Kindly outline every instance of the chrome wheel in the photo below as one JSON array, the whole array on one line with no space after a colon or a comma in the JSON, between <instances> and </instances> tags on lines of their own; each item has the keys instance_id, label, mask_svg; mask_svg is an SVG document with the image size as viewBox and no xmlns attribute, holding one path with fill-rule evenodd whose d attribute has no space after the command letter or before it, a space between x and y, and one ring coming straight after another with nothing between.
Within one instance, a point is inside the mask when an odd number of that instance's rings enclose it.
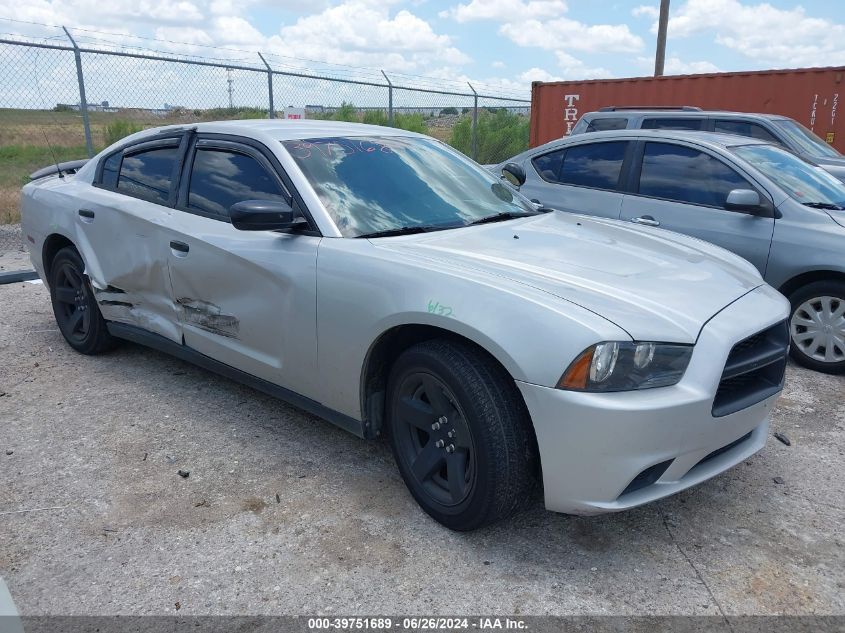
<instances>
[{"instance_id":1,"label":"chrome wheel","mask_svg":"<svg viewBox=\"0 0 845 633\"><path fill-rule=\"evenodd\" d=\"M791 337L793 345L809 358L824 363L840 363L845 361L845 300L831 296L820 296L805 301L796 308L791 319Z\"/></svg>"}]
</instances>

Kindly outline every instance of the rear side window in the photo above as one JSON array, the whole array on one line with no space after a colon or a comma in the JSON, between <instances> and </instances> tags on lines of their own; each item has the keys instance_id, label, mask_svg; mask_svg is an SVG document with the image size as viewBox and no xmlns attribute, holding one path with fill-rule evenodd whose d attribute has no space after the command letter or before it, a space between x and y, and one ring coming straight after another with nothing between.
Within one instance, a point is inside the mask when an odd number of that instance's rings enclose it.
<instances>
[{"instance_id":1,"label":"rear side window","mask_svg":"<svg viewBox=\"0 0 845 633\"><path fill-rule=\"evenodd\" d=\"M552 182L557 182L564 156L565 150L557 150L532 159L533 164L539 175L545 180Z\"/></svg>"},{"instance_id":2,"label":"rear side window","mask_svg":"<svg viewBox=\"0 0 845 633\"><path fill-rule=\"evenodd\" d=\"M164 205L168 205L174 169L179 157L179 146L153 148L124 156L120 169L117 190L128 195Z\"/></svg>"},{"instance_id":3,"label":"rear side window","mask_svg":"<svg viewBox=\"0 0 845 633\"><path fill-rule=\"evenodd\" d=\"M704 119L698 118L673 118L667 117L665 118L649 118L644 120L642 124L642 129L657 129L680 130L701 130Z\"/></svg>"},{"instance_id":4,"label":"rear side window","mask_svg":"<svg viewBox=\"0 0 845 633\"><path fill-rule=\"evenodd\" d=\"M585 131L588 132L592 132L616 130L627 129L628 119L623 117L619 118L598 118L591 120Z\"/></svg>"},{"instance_id":5,"label":"rear side window","mask_svg":"<svg viewBox=\"0 0 845 633\"><path fill-rule=\"evenodd\" d=\"M778 144L781 142L761 125L747 121L735 120L716 120L714 126L714 131L719 132L750 137Z\"/></svg>"},{"instance_id":6,"label":"rear side window","mask_svg":"<svg viewBox=\"0 0 845 633\"><path fill-rule=\"evenodd\" d=\"M561 184L565 184L604 189L617 189L628 143L624 142L611 142L593 143L575 146L567 149L565 153L558 180Z\"/></svg>"},{"instance_id":7,"label":"rear side window","mask_svg":"<svg viewBox=\"0 0 845 633\"><path fill-rule=\"evenodd\" d=\"M688 147L671 144L646 142L639 184L639 194L682 202L723 208L729 192L734 189L755 189L746 180L730 167L712 156Z\"/></svg>"},{"instance_id":8,"label":"rear side window","mask_svg":"<svg viewBox=\"0 0 845 633\"><path fill-rule=\"evenodd\" d=\"M122 157L122 152L119 151L107 157L103 163L101 175L100 184L105 187L110 189L114 189L117 187L118 177L120 169Z\"/></svg>"},{"instance_id":9,"label":"rear side window","mask_svg":"<svg viewBox=\"0 0 845 633\"><path fill-rule=\"evenodd\" d=\"M265 200L288 201L276 179L257 159L249 155L229 150L198 148L194 160L190 180L188 198L188 207L203 212L228 218L230 208L233 204L247 200Z\"/></svg>"}]
</instances>

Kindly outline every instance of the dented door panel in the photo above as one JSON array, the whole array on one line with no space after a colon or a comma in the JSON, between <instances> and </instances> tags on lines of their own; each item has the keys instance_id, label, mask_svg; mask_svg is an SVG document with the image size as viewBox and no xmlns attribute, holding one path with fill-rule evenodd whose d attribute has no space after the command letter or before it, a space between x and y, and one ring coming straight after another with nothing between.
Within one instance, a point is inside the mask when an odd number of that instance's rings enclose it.
<instances>
[{"instance_id":1,"label":"dented door panel","mask_svg":"<svg viewBox=\"0 0 845 633\"><path fill-rule=\"evenodd\" d=\"M316 398L316 262L319 237L260 231L239 231L226 222L176 210L165 245L174 240L188 245L187 253L170 249L168 256L172 286L172 306L178 314L185 345L216 360L304 395Z\"/></svg>"},{"instance_id":2,"label":"dented door panel","mask_svg":"<svg viewBox=\"0 0 845 633\"><path fill-rule=\"evenodd\" d=\"M95 187L87 187L84 206L85 215L74 214L77 232L86 238L78 241L86 266L86 270L103 316L107 320L134 325L176 341L181 340L177 311L170 298L172 294L170 282L164 226L170 221L172 211L166 207Z\"/></svg>"}]
</instances>

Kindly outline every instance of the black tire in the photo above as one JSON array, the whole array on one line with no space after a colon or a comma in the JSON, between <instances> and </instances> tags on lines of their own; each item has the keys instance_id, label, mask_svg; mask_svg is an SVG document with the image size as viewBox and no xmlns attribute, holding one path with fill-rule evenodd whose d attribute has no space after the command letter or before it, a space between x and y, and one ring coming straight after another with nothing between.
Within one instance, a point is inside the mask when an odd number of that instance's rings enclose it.
<instances>
[{"instance_id":1,"label":"black tire","mask_svg":"<svg viewBox=\"0 0 845 633\"><path fill-rule=\"evenodd\" d=\"M838 313L845 310L845 282L834 280L813 282L793 292L789 298L792 307L790 316L791 356L799 364L817 371L833 374L845 373L845 314Z\"/></svg>"},{"instance_id":2,"label":"black tire","mask_svg":"<svg viewBox=\"0 0 845 633\"><path fill-rule=\"evenodd\" d=\"M387 430L399 470L413 497L428 514L448 528L459 531L474 530L511 515L531 501L537 482L537 446L528 412L512 378L486 354L464 343L437 339L418 344L405 351L392 367L388 385Z\"/></svg>"},{"instance_id":3,"label":"black tire","mask_svg":"<svg viewBox=\"0 0 845 633\"><path fill-rule=\"evenodd\" d=\"M55 318L60 330L68 344L78 352L88 355L98 354L113 348L117 340L109 334L88 279L84 273L85 269L84 263L78 252L73 247L65 247L56 254L50 267L49 276L51 300Z\"/></svg>"}]
</instances>

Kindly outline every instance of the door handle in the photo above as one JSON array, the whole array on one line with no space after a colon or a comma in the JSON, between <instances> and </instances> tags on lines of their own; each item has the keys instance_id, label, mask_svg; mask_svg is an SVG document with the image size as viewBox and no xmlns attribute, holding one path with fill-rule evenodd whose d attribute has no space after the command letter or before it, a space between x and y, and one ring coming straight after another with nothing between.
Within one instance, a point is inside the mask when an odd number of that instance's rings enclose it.
<instances>
[{"instance_id":1,"label":"door handle","mask_svg":"<svg viewBox=\"0 0 845 633\"><path fill-rule=\"evenodd\" d=\"M175 241L170 241L170 248L174 251L185 254L189 253L189 245L183 242L173 240ZM179 256L184 256L183 254Z\"/></svg>"},{"instance_id":2,"label":"door handle","mask_svg":"<svg viewBox=\"0 0 845 633\"><path fill-rule=\"evenodd\" d=\"M92 210L86 209L79 209L78 211L78 215L82 218L88 219L89 220L93 220L95 216L95 214Z\"/></svg>"},{"instance_id":3,"label":"door handle","mask_svg":"<svg viewBox=\"0 0 845 633\"><path fill-rule=\"evenodd\" d=\"M650 215L645 215L638 217L632 218L630 221L633 223L649 226L656 227L660 226L660 222L654 219L654 217Z\"/></svg>"}]
</instances>

